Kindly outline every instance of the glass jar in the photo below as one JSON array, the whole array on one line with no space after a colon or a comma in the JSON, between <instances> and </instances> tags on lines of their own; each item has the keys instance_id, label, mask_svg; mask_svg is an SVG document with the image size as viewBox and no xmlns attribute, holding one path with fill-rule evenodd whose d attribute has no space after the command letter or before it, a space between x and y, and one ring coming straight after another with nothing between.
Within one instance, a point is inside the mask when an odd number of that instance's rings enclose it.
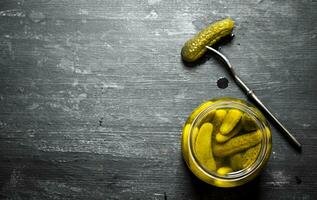
<instances>
[{"instance_id":1,"label":"glass jar","mask_svg":"<svg viewBox=\"0 0 317 200\"><path fill-rule=\"evenodd\" d=\"M185 162L191 171L201 180L209 184L220 187L235 187L246 183L255 178L261 171L266 164L271 154L272 144L271 130L264 116L257 108L243 100L232 98L219 98L205 102L193 111L184 125L182 137L182 151Z\"/></svg>"}]
</instances>

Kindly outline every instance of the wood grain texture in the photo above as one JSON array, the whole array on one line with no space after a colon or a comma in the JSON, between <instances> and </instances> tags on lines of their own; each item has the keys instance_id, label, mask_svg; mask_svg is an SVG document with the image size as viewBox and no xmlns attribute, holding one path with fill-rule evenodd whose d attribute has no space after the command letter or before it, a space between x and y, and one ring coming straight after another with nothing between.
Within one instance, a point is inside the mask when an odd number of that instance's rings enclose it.
<instances>
[{"instance_id":1,"label":"wood grain texture","mask_svg":"<svg viewBox=\"0 0 317 200\"><path fill-rule=\"evenodd\" d=\"M221 1L141 0L135 1L67 0L1 0L0 5L0 199L194 199L245 199L249 197L256 199L315 199L317 192L317 123L316 85L317 81L317 2L313 0L294 1L260 0ZM182 126L190 112L202 102L213 97L230 96L240 98L246 98L219 62L209 55L207 61L195 67L186 67L181 60L180 49L185 41L210 22L230 15L236 22L235 38L232 42L222 47L221 51L228 56L241 76L263 101L303 144L303 153L296 152L273 127L273 152L267 167L257 179L244 186L232 189L222 189L209 186L199 181L188 171L181 157L180 140ZM216 87L216 82L219 77L229 77L229 88L223 90Z\"/></svg>"}]
</instances>

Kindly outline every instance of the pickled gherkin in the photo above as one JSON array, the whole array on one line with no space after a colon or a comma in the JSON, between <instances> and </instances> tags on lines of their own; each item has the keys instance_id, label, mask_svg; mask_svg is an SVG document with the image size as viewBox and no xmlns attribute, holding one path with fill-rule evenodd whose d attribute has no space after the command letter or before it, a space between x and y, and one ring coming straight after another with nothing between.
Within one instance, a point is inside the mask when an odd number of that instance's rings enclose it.
<instances>
[{"instance_id":1,"label":"pickled gherkin","mask_svg":"<svg viewBox=\"0 0 317 200\"><path fill-rule=\"evenodd\" d=\"M237 124L240 120L243 113L240 110L236 109L230 109L224 119L222 123L220 128L220 132L224 135L228 134Z\"/></svg>"},{"instance_id":2,"label":"pickled gherkin","mask_svg":"<svg viewBox=\"0 0 317 200\"><path fill-rule=\"evenodd\" d=\"M257 129L257 125L255 121L250 116L246 114L242 114L244 115L241 118L241 120L244 130L249 131L253 131Z\"/></svg>"},{"instance_id":3,"label":"pickled gherkin","mask_svg":"<svg viewBox=\"0 0 317 200\"><path fill-rule=\"evenodd\" d=\"M233 171L233 169L229 167L219 167L221 168L217 169L217 173L220 175L225 175Z\"/></svg>"},{"instance_id":4,"label":"pickled gherkin","mask_svg":"<svg viewBox=\"0 0 317 200\"><path fill-rule=\"evenodd\" d=\"M182 49L181 53L183 60L187 61L188 62L193 62L200 58L206 51L205 45L206 46L210 46L214 44L222 38L230 34L231 34L232 31L234 27L234 22L231 18L228 18L221 20L213 23L204 29L202 30L192 38L185 43Z\"/></svg>"},{"instance_id":5,"label":"pickled gherkin","mask_svg":"<svg viewBox=\"0 0 317 200\"><path fill-rule=\"evenodd\" d=\"M201 164L207 168L208 170L212 171L216 170L216 165L215 161L213 157L211 146L212 139L213 125L210 123L204 123L199 130L196 140L195 145L197 159L201 162Z\"/></svg>"},{"instance_id":6,"label":"pickled gherkin","mask_svg":"<svg viewBox=\"0 0 317 200\"><path fill-rule=\"evenodd\" d=\"M243 155L242 153L239 153L235 154L231 156L230 157L230 165L234 171L237 171L243 169Z\"/></svg>"},{"instance_id":7,"label":"pickled gherkin","mask_svg":"<svg viewBox=\"0 0 317 200\"><path fill-rule=\"evenodd\" d=\"M243 162L242 167L245 168L252 164L253 164L253 163L256 159L257 158L261 148L261 144L259 144L247 150L246 151L243 156Z\"/></svg>"},{"instance_id":8,"label":"pickled gherkin","mask_svg":"<svg viewBox=\"0 0 317 200\"><path fill-rule=\"evenodd\" d=\"M219 131L216 135L216 140L218 143L222 143L227 141L231 138L238 134L241 131L242 127L242 123L238 123L234 128L233 130L228 133L229 134L224 135L220 132Z\"/></svg>"},{"instance_id":9,"label":"pickled gherkin","mask_svg":"<svg viewBox=\"0 0 317 200\"><path fill-rule=\"evenodd\" d=\"M254 163L257 158L261 148L261 144L259 144L255 146L251 148L250 148L243 153L238 153L230 157L230 164L233 170L237 171L247 167Z\"/></svg>"},{"instance_id":10,"label":"pickled gherkin","mask_svg":"<svg viewBox=\"0 0 317 200\"><path fill-rule=\"evenodd\" d=\"M250 133L241 135L233 138L223 144L215 144L213 148L214 154L215 156L222 157L228 156L245 150L251 147L256 145L256 144L260 143L261 139L262 139L262 135L261 131L257 131Z\"/></svg>"},{"instance_id":11,"label":"pickled gherkin","mask_svg":"<svg viewBox=\"0 0 317 200\"><path fill-rule=\"evenodd\" d=\"M228 112L224 109L219 109L214 112L214 116L212 122L212 123L214 126L214 130L217 131L219 130L220 126L222 123L227 113Z\"/></svg>"}]
</instances>

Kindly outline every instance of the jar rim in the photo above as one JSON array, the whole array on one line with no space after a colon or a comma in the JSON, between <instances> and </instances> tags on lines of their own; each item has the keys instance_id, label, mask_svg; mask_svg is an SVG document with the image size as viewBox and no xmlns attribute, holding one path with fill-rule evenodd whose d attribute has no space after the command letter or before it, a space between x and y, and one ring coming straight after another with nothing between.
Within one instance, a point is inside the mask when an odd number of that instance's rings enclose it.
<instances>
[{"instance_id":1,"label":"jar rim","mask_svg":"<svg viewBox=\"0 0 317 200\"><path fill-rule=\"evenodd\" d=\"M254 106L249 103L245 101L240 99L226 98L219 98L225 101L217 101L220 99L213 99L209 101L216 101L201 111L198 114L190 124L189 135L188 139L189 151L189 155L193 157L193 161L196 163L199 170L209 177L216 180L225 181L237 181L245 178L251 175L261 167L261 165L265 160L270 151L268 151L268 145L267 145L270 141L268 131L270 131L270 127L262 113ZM238 171L232 172L224 176L218 174L214 171L206 170L203 165L199 161L196 156L194 152L193 137L193 129L200 121L203 118L212 110L220 109L221 108L233 108L238 109L246 113L248 113L251 118L255 121L262 134L261 148L256 160L249 166L245 168Z\"/></svg>"}]
</instances>

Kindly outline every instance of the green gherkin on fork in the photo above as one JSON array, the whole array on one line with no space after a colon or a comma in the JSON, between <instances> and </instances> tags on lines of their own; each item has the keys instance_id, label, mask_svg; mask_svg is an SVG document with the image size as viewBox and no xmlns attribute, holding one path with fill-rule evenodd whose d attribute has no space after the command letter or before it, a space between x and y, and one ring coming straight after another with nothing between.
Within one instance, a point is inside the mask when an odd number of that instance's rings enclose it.
<instances>
[{"instance_id":1,"label":"green gherkin on fork","mask_svg":"<svg viewBox=\"0 0 317 200\"><path fill-rule=\"evenodd\" d=\"M204 46L210 46L214 44L222 38L230 34L231 34L232 31L234 27L234 21L230 18L228 16L228 18L218 21L215 22L209 25L209 26L202 30L192 38L185 43L182 49L181 53L183 60L189 62L193 62L200 58L207 50Z\"/></svg>"}]
</instances>

